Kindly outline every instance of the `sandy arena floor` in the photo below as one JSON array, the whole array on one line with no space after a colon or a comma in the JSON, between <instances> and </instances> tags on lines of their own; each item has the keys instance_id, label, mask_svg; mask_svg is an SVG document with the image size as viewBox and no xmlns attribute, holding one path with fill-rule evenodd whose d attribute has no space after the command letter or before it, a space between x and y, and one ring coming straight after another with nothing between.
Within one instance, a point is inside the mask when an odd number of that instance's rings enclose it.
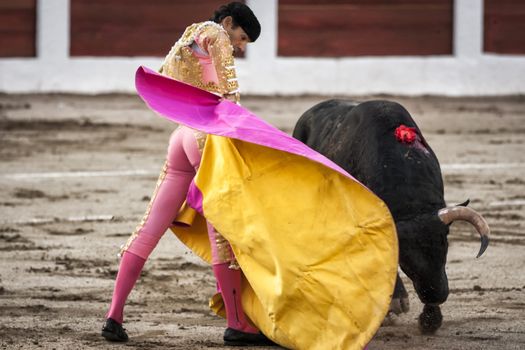
<instances>
[{"instance_id":1,"label":"sandy arena floor","mask_svg":"<svg viewBox=\"0 0 525 350\"><path fill-rule=\"evenodd\" d=\"M59 95L0 96L0 294L0 349L116 349L120 347L142 349L224 349L221 338L226 323L209 312L207 300L214 290L214 280L210 270L185 250L171 234L166 234L149 261L127 307L126 326L132 339L125 345L108 344L98 334L110 299L118 261L116 255L120 246L139 222L147 205L163 161L168 137L175 126L150 112L137 97L116 95L94 97ZM403 104L417 121L441 162L444 174L446 197L449 205L470 198L472 207L484 214L492 229L492 243L482 259L474 259L479 247L478 236L469 225L454 224L449 238L450 246L447 268L451 293L443 307L444 325L434 336L422 336L417 329L417 316L422 308L411 288L411 309L408 314L388 320L370 344L369 349L525 349L525 97L456 99L433 97L409 98L388 97ZM282 129L289 131L303 111L325 98L316 97L275 98L248 97L242 102L256 113Z\"/></svg>"}]
</instances>

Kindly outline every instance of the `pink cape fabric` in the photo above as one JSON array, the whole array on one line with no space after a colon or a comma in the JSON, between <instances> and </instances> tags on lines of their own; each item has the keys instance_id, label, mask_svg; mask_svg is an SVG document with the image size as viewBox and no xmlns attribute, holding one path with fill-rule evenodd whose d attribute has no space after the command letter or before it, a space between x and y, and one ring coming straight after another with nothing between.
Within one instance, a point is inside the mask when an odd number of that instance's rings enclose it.
<instances>
[{"instance_id":1,"label":"pink cape fabric","mask_svg":"<svg viewBox=\"0 0 525 350\"><path fill-rule=\"evenodd\" d=\"M137 69L135 82L138 93L150 108L169 120L179 123L206 133L237 139L302 156L324 165L356 181L352 176L339 166L324 156L313 150L304 144L259 118L254 114L245 108L227 100L223 100L218 96L211 93L162 75L148 68L142 66Z\"/></svg>"}]
</instances>

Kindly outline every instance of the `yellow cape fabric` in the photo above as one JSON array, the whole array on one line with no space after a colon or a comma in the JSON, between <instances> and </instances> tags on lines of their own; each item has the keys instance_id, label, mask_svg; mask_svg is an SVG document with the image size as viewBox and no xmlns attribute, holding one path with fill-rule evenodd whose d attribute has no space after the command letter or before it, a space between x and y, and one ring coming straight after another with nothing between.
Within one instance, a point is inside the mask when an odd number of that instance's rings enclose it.
<instances>
[{"instance_id":1,"label":"yellow cape fabric","mask_svg":"<svg viewBox=\"0 0 525 350\"><path fill-rule=\"evenodd\" d=\"M201 164L195 182L203 195L203 212L207 219L230 243L247 281L242 294L244 311L263 333L281 345L293 349L361 349L368 343L380 325L388 309L396 277L398 248L394 222L385 204L361 184L323 165L300 156L234 139L208 135ZM191 227L176 226L172 228L182 241L209 263L209 244L203 219L198 215Z\"/></svg>"}]
</instances>

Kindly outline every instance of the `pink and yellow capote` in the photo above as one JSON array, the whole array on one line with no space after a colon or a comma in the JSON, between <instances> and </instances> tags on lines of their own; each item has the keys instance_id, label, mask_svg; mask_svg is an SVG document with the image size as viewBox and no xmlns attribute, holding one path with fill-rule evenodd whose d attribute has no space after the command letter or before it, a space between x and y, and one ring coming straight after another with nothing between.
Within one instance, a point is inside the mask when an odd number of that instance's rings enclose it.
<instances>
[{"instance_id":1,"label":"pink and yellow capote","mask_svg":"<svg viewBox=\"0 0 525 350\"><path fill-rule=\"evenodd\" d=\"M374 335L388 311L397 273L398 246L394 221L385 203L340 167L292 137L263 121L243 107L208 92L159 74L141 66L136 72L136 87L139 94L151 109L168 119L208 134L200 166L188 193L187 206L183 207L172 230L189 248L206 261L210 262L211 256L205 218L229 241L244 275L242 298L244 311L255 325L267 336L281 345L293 349L363 349ZM220 295L216 295L209 305L218 313L222 313Z\"/></svg>"}]
</instances>

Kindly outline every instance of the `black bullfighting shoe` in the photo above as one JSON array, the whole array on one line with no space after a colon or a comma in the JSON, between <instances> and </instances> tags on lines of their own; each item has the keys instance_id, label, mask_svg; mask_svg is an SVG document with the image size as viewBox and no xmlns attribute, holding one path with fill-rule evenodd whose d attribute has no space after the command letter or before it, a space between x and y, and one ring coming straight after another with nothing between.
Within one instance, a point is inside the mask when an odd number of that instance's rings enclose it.
<instances>
[{"instance_id":1,"label":"black bullfighting shoe","mask_svg":"<svg viewBox=\"0 0 525 350\"><path fill-rule=\"evenodd\" d=\"M110 318L108 318L104 323L101 334L106 340L116 342L124 342L128 341L128 336L121 324Z\"/></svg>"},{"instance_id":2,"label":"black bullfighting shoe","mask_svg":"<svg viewBox=\"0 0 525 350\"><path fill-rule=\"evenodd\" d=\"M227 328L223 336L224 344L228 346L279 346L260 332L258 333L250 333L244 332L231 328Z\"/></svg>"}]
</instances>

